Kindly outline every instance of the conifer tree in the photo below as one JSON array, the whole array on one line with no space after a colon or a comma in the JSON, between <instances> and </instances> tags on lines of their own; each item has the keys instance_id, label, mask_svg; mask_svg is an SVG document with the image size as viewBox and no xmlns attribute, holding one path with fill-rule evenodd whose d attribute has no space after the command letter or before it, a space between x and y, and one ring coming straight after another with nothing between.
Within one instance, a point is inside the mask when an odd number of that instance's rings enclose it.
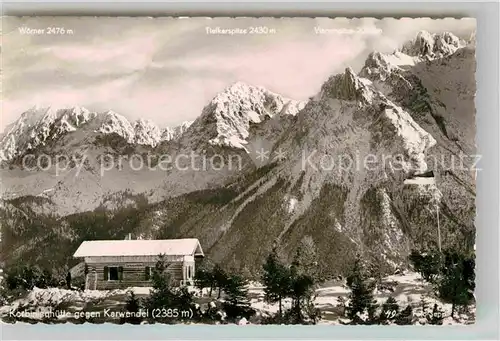
<instances>
[{"instance_id":1,"label":"conifer tree","mask_svg":"<svg viewBox=\"0 0 500 341\"><path fill-rule=\"evenodd\" d=\"M475 280L475 261L474 257L451 250L445 252L443 265L440 278L437 282L437 290L440 298L452 304L451 318L453 317L457 306L465 306L471 302L474 298Z\"/></svg>"},{"instance_id":2,"label":"conifer tree","mask_svg":"<svg viewBox=\"0 0 500 341\"><path fill-rule=\"evenodd\" d=\"M395 320L395 323L399 325L411 325L413 322L413 309L409 304L404 310L399 313Z\"/></svg>"},{"instance_id":3,"label":"conifer tree","mask_svg":"<svg viewBox=\"0 0 500 341\"><path fill-rule=\"evenodd\" d=\"M375 320L375 314L377 306L376 302L373 297L374 283L370 282L370 281L366 274L366 271L359 256L357 256L350 274L347 278L347 283L346 283L350 290L348 306L346 308L346 315L355 324L370 323ZM359 317L366 313L368 317L367 321L362 321Z\"/></svg>"},{"instance_id":4,"label":"conifer tree","mask_svg":"<svg viewBox=\"0 0 500 341\"><path fill-rule=\"evenodd\" d=\"M217 299L220 299L222 290L226 285L228 280L228 274L222 268L219 264L216 264L213 270L213 278L215 283L218 288L218 292Z\"/></svg>"},{"instance_id":5,"label":"conifer tree","mask_svg":"<svg viewBox=\"0 0 500 341\"><path fill-rule=\"evenodd\" d=\"M422 310L422 315L425 315L428 308L428 303L424 295L423 294L420 298L420 306Z\"/></svg>"},{"instance_id":6,"label":"conifer tree","mask_svg":"<svg viewBox=\"0 0 500 341\"><path fill-rule=\"evenodd\" d=\"M193 295L188 291L186 287L180 288L175 288L172 286L171 277L166 271L165 259L164 255L159 255L153 273L152 281L153 287L148 298L145 300L145 305L151 313L154 309L169 310L177 309L178 311L191 309L193 305ZM183 316L150 316L150 318L154 318L156 322L162 321L163 322L172 323L175 319L185 317Z\"/></svg>"},{"instance_id":7,"label":"conifer tree","mask_svg":"<svg viewBox=\"0 0 500 341\"><path fill-rule=\"evenodd\" d=\"M171 288L170 283L170 278L169 274L165 272L166 267L165 263L165 259L164 255L159 255L153 271L152 281L153 289L150 294L146 302L146 305L149 310L166 308L167 309L173 307L175 298L175 294Z\"/></svg>"},{"instance_id":8,"label":"conifer tree","mask_svg":"<svg viewBox=\"0 0 500 341\"><path fill-rule=\"evenodd\" d=\"M317 313L312 305L315 280L308 274L307 270L301 262L302 247L298 248L290 269L290 278L291 282L290 289L290 296L292 299L292 308L291 312L293 323L303 323L306 317L309 319L316 319ZM303 316L306 311L308 316Z\"/></svg>"},{"instance_id":9,"label":"conifer tree","mask_svg":"<svg viewBox=\"0 0 500 341\"><path fill-rule=\"evenodd\" d=\"M263 266L263 272L262 279L264 286L265 300L270 303L278 302L279 310L279 318L282 319L282 301L289 294L291 286L291 276L290 269L283 263L279 259L277 248L275 247L267 258Z\"/></svg>"},{"instance_id":10,"label":"conifer tree","mask_svg":"<svg viewBox=\"0 0 500 341\"><path fill-rule=\"evenodd\" d=\"M214 265L209 259L205 259L196 267L195 276L195 284L198 289L202 292L204 288L209 288L209 297L211 297L213 289L216 285L214 273Z\"/></svg>"},{"instance_id":11,"label":"conifer tree","mask_svg":"<svg viewBox=\"0 0 500 341\"><path fill-rule=\"evenodd\" d=\"M423 279L431 283L433 283L440 272L441 261L441 256L438 252L434 251L422 251L412 250L409 259L413 266L415 271L420 273Z\"/></svg>"},{"instance_id":12,"label":"conifer tree","mask_svg":"<svg viewBox=\"0 0 500 341\"><path fill-rule=\"evenodd\" d=\"M295 256L295 260L299 267L298 271L302 274L309 276L314 282L318 282L320 278L320 271L318 261L317 249L315 245L314 240L309 236L304 236L300 242Z\"/></svg>"},{"instance_id":13,"label":"conifer tree","mask_svg":"<svg viewBox=\"0 0 500 341\"><path fill-rule=\"evenodd\" d=\"M242 317L248 317L253 314L253 310L250 306L250 302L248 296L248 281L242 276L238 274L232 274L226 277L225 282L224 291L227 296L223 305L226 312L227 316L231 318Z\"/></svg>"},{"instance_id":14,"label":"conifer tree","mask_svg":"<svg viewBox=\"0 0 500 341\"><path fill-rule=\"evenodd\" d=\"M125 307L126 311L134 314L134 316L126 317L123 321L133 324L138 324L141 322L141 318L137 316L137 314L140 310L141 306L141 303L133 291L131 291L128 296L126 302Z\"/></svg>"}]
</instances>

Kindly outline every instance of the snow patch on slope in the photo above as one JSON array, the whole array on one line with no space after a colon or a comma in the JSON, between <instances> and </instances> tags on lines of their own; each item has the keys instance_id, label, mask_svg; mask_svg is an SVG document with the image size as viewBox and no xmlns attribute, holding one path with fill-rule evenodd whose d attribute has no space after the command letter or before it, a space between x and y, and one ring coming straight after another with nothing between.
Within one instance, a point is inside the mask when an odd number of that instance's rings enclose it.
<instances>
[{"instance_id":1,"label":"snow patch on slope","mask_svg":"<svg viewBox=\"0 0 500 341\"><path fill-rule=\"evenodd\" d=\"M398 51L395 52L389 55L384 54L375 51L369 54L361 71L359 76L384 81L390 77L395 71L400 71L405 66L413 66L417 62L415 58L407 55Z\"/></svg>"},{"instance_id":2,"label":"snow patch on slope","mask_svg":"<svg viewBox=\"0 0 500 341\"><path fill-rule=\"evenodd\" d=\"M284 198L286 206L286 209L288 213L293 213L295 210L298 203L298 202L297 198L293 197L288 197L288 196Z\"/></svg>"},{"instance_id":3,"label":"snow patch on slope","mask_svg":"<svg viewBox=\"0 0 500 341\"><path fill-rule=\"evenodd\" d=\"M396 129L398 135L402 138L404 146L407 152L409 157L412 162L403 164L404 170L407 171L414 170L418 172L425 172L427 169L427 165L425 159L425 151L436 144L436 140L427 132L417 124L407 112L393 103L388 101L392 106L385 109L384 114Z\"/></svg>"}]
</instances>

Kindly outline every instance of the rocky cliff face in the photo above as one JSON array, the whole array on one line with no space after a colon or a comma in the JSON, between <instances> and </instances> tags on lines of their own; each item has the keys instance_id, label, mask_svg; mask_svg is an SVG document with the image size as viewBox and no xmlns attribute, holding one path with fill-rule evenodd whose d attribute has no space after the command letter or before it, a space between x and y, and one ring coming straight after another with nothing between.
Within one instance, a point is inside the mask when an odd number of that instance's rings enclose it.
<instances>
[{"instance_id":1,"label":"rocky cliff face","mask_svg":"<svg viewBox=\"0 0 500 341\"><path fill-rule=\"evenodd\" d=\"M197 171L192 170L159 172L111 169L105 178L96 177L92 162L78 178L73 175L76 169L71 168L65 177L47 177L47 173L31 172L28 176L11 163L8 172L26 176L22 184L6 177L3 185L12 193L20 193L14 199L4 200L3 214L9 231L5 243L19 246L23 251L13 248L4 255L7 262L20 256L44 258L34 254L34 243L21 246L23 233L40 214L46 227L58 224L64 227L45 238L34 232L28 237L39 244L63 240L68 246L86 238L122 238L121 233L132 233L143 238L198 237L210 257L229 266L258 268L276 240L280 241L290 258L303 237L312 238L321 256L321 268L325 273L334 274L342 272L356 252L360 252L387 269L401 265L411 247L435 245L439 218L444 246L470 248L474 240L474 213L475 187L470 158L460 167L450 164L458 155L475 153L474 122L475 66L473 45L466 46L451 34L432 35L422 32L414 40L389 56L376 52L369 55L362 70L357 74L350 68L327 79L318 94L306 103L290 100L262 88L240 83L233 84L218 95L204 108L200 117L175 138L148 122L127 123L114 113L98 115L80 111L65 126L63 136L47 146L53 151L61 147L80 150L93 159L111 150L118 155L137 153L178 155L192 151L204 151L208 156L219 154L223 159L236 155L243 159L243 167L231 170L226 168ZM78 211L75 207L66 209L60 217L47 216L43 208L53 204L55 212L62 207L62 193L87 208L88 212L66 215ZM42 129L36 140L13 139L17 145L49 143L51 134ZM32 125L19 123L15 131L30 135ZM263 146L266 152L256 163L256 151ZM17 211L22 207L32 207L24 217ZM89 139L95 131L108 138ZM427 172L433 176L424 180L418 176ZM82 224L87 224L89 228L76 230ZM8 133L2 141L12 140ZM201 166L203 161L197 160L194 165Z\"/></svg>"}]
</instances>

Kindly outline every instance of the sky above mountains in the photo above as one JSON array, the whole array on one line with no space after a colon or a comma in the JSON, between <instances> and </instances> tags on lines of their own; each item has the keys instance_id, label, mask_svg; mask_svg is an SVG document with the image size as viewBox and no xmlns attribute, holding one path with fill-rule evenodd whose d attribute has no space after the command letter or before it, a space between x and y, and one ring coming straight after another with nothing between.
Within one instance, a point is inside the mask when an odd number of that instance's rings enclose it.
<instances>
[{"instance_id":1,"label":"sky above mountains","mask_svg":"<svg viewBox=\"0 0 500 341\"><path fill-rule=\"evenodd\" d=\"M290 98L304 100L316 93L329 75L340 72L348 65L358 71L370 51L391 52L415 36L420 29L435 32L450 31L463 38L468 38L475 29L475 19L375 19L369 18L355 19L295 18L291 19L221 18L122 18L60 17L20 18L8 17L3 19L2 73L3 98L0 130L19 117L21 113L34 105L60 107L79 105L97 111L112 109L132 120L143 118L151 119L161 126L171 126L196 118L213 96L235 81L241 81L254 85L260 85ZM266 26L269 34L209 34L206 29L247 29ZM27 34L25 29L43 29L45 34ZM50 26L52 33L64 27L65 34L48 34Z\"/></svg>"}]
</instances>

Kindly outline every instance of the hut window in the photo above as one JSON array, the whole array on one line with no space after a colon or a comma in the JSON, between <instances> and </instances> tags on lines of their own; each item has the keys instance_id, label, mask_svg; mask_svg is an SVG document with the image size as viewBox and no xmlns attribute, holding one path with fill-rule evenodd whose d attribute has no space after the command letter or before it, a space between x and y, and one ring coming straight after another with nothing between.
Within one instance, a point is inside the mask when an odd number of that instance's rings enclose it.
<instances>
[{"instance_id":1,"label":"hut window","mask_svg":"<svg viewBox=\"0 0 500 341\"><path fill-rule=\"evenodd\" d=\"M114 281L122 279L123 269L124 268L120 267L113 266L111 267L105 267L105 273L107 269L108 274L107 279L107 280L112 281Z\"/></svg>"}]
</instances>

